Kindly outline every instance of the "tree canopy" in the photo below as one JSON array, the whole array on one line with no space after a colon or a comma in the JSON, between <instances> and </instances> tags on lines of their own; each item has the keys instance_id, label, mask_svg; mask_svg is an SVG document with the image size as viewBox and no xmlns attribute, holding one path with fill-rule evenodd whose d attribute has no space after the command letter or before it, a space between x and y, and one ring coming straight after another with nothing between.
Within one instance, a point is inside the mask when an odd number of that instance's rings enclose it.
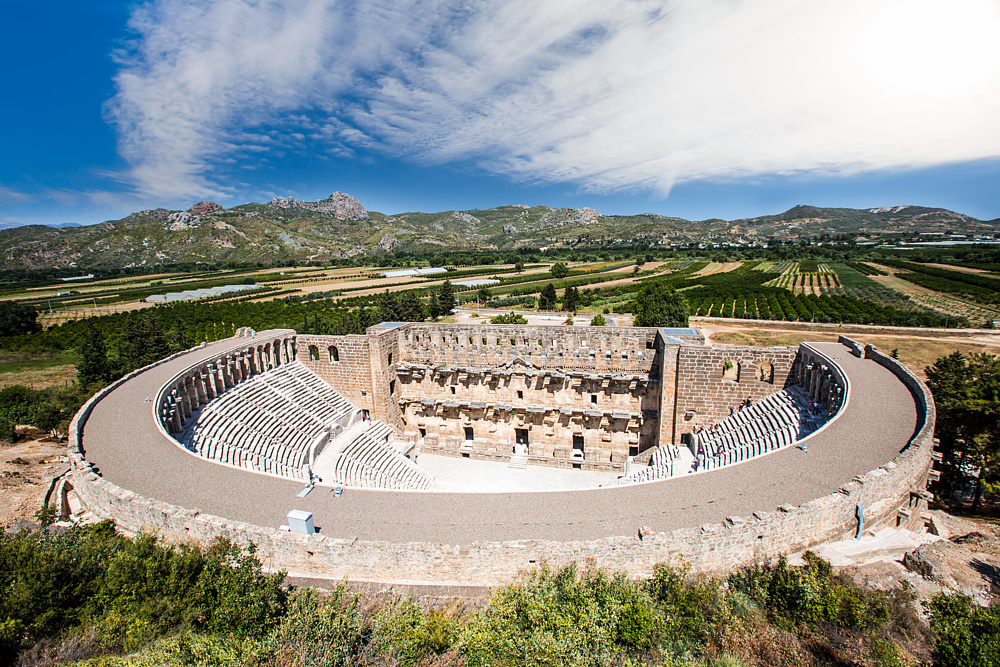
<instances>
[{"instance_id":1,"label":"tree canopy","mask_svg":"<svg viewBox=\"0 0 1000 667\"><path fill-rule=\"evenodd\" d=\"M527 324L527 319L521 315L512 311L508 314L498 314L490 319L491 324Z\"/></svg>"},{"instance_id":2,"label":"tree canopy","mask_svg":"<svg viewBox=\"0 0 1000 667\"><path fill-rule=\"evenodd\" d=\"M14 336L34 333L42 329L37 320L37 312L33 307L12 301L0 301L0 336Z\"/></svg>"},{"instance_id":3,"label":"tree canopy","mask_svg":"<svg viewBox=\"0 0 1000 667\"><path fill-rule=\"evenodd\" d=\"M445 280L440 287L438 294L438 305L440 309L440 314L444 315L448 313L453 309L455 302L455 292L450 280Z\"/></svg>"},{"instance_id":4,"label":"tree canopy","mask_svg":"<svg viewBox=\"0 0 1000 667\"><path fill-rule=\"evenodd\" d=\"M689 322L689 311L687 303L681 295L669 287L661 283L652 282L644 285L639 291L635 301L633 325L641 327L680 327L687 326Z\"/></svg>"},{"instance_id":5,"label":"tree canopy","mask_svg":"<svg viewBox=\"0 0 1000 667\"><path fill-rule=\"evenodd\" d=\"M935 434L939 440L945 470L944 485L953 490L972 476L976 481L973 509L977 510L984 485L992 486L1000 460L1000 357L984 353L967 356L958 351L940 358L931 366L925 369L928 385L933 394L937 410Z\"/></svg>"},{"instance_id":6,"label":"tree canopy","mask_svg":"<svg viewBox=\"0 0 1000 667\"><path fill-rule=\"evenodd\" d=\"M552 283L548 283L541 291L538 302L538 310L550 310L555 308L556 304L557 296L555 288Z\"/></svg>"}]
</instances>

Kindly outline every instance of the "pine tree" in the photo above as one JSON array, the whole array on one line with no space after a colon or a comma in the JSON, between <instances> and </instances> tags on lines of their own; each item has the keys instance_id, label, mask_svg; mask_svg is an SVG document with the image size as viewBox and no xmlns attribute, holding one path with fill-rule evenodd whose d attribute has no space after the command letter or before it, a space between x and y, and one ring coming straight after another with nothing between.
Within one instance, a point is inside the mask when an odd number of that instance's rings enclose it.
<instances>
[{"instance_id":1,"label":"pine tree","mask_svg":"<svg viewBox=\"0 0 1000 667\"><path fill-rule=\"evenodd\" d=\"M441 286L438 295L438 305L441 315L445 315L453 310L455 299L455 292L449 280L445 280Z\"/></svg>"},{"instance_id":2,"label":"pine tree","mask_svg":"<svg viewBox=\"0 0 1000 667\"><path fill-rule=\"evenodd\" d=\"M111 374L107 356L107 349L103 335L92 323L88 323L87 333L78 351L80 361L77 366L77 372L78 382L84 386L99 382L104 383L110 380Z\"/></svg>"},{"instance_id":3,"label":"pine tree","mask_svg":"<svg viewBox=\"0 0 1000 667\"><path fill-rule=\"evenodd\" d=\"M378 307L380 319L384 322L397 322L403 320L398 299L395 294L386 289L384 293L378 297Z\"/></svg>"},{"instance_id":4,"label":"pine tree","mask_svg":"<svg viewBox=\"0 0 1000 667\"><path fill-rule=\"evenodd\" d=\"M574 312L577 310L579 302L579 292L577 288L573 286L570 286L565 289L563 297L563 306L566 311Z\"/></svg>"},{"instance_id":5,"label":"pine tree","mask_svg":"<svg viewBox=\"0 0 1000 667\"><path fill-rule=\"evenodd\" d=\"M194 342L187 333L187 329L178 321L166 332L166 338L169 349L171 353L175 353L189 349L194 346Z\"/></svg>"},{"instance_id":6,"label":"pine tree","mask_svg":"<svg viewBox=\"0 0 1000 667\"><path fill-rule=\"evenodd\" d=\"M435 319L442 315L437 293L432 292L428 301L427 309L430 317Z\"/></svg>"},{"instance_id":7,"label":"pine tree","mask_svg":"<svg viewBox=\"0 0 1000 667\"><path fill-rule=\"evenodd\" d=\"M399 301L400 316L403 321L414 322L423 321L426 317L423 303L414 291L406 291L400 296Z\"/></svg>"},{"instance_id":8,"label":"pine tree","mask_svg":"<svg viewBox=\"0 0 1000 667\"><path fill-rule=\"evenodd\" d=\"M156 315L150 314L143 318L144 340L142 346L142 360L141 365L144 366L169 356L170 350L166 338L161 329L159 321Z\"/></svg>"},{"instance_id":9,"label":"pine tree","mask_svg":"<svg viewBox=\"0 0 1000 667\"><path fill-rule=\"evenodd\" d=\"M553 284L549 283L541 291L538 303L538 310L550 310L555 307L557 298L556 291Z\"/></svg>"},{"instance_id":10,"label":"pine tree","mask_svg":"<svg viewBox=\"0 0 1000 667\"><path fill-rule=\"evenodd\" d=\"M139 315L129 312L126 318L122 335L118 343L118 357L119 373L124 374L141 367L144 358L143 349L143 324Z\"/></svg>"}]
</instances>

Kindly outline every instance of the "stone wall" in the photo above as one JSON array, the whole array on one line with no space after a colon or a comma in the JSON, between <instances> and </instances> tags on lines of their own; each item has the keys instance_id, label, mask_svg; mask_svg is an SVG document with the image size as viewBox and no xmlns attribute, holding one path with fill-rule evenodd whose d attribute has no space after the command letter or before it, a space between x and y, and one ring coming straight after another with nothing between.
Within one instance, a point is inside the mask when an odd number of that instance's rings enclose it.
<instances>
[{"instance_id":1,"label":"stone wall","mask_svg":"<svg viewBox=\"0 0 1000 667\"><path fill-rule=\"evenodd\" d=\"M507 368L483 370L407 365L398 370L408 436L421 443L421 451L486 460L509 460L517 442L525 444L530 463L594 470L622 470L627 457L657 444L659 382L642 375L545 371L520 363L513 363Z\"/></svg>"},{"instance_id":2,"label":"stone wall","mask_svg":"<svg viewBox=\"0 0 1000 667\"><path fill-rule=\"evenodd\" d=\"M583 558L595 566L628 572L631 576L649 576L655 563L688 563L698 572L722 572L852 534L857 524L856 506L864 507L866 527L896 525L904 513L911 512L924 487L931 462L935 413L932 399L925 385L897 362L871 348L865 354L891 370L911 389L920 412L918 429L909 445L892 461L852 481L838 491L796 507L784 506L775 511L730 518L724 522L645 536L617 536L585 541L530 540L465 544L395 543L329 538L319 534L304 536L237 522L144 498L100 478L83 456L80 434L94 404L111 390L140 372L129 375L89 400L71 423L69 437L74 491L95 515L115 519L123 530L155 532L168 541L208 543L220 535L243 545L254 543L267 569L288 571L292 575L337 579L497 585L544 561L556 567Z\"/></svg>"},{"instance_id":3,"label":"stone wall","mask_svg":"<svg viewBox=\"0 0 1000 667\"><path fill-rule=\"evenodd\" d=\"M654 365L657 329L603 327L595 328L509 325L444 325L412 323L404 334L405 360L428 365L465 366L479 368L496 368L519 358L541 368L574 370L578 369L601 373L649 373Z\"/></svg>"},{"instance_id":4,"label":"stone wall","mask_svg":"<svg viewBox=\"0 0 1000 667\"><path fill-rule=\"evenodd\" d=\"M678 347L676 391L676 422L668 442L679 443L682 435L694 431L696 427L709 426L729 416L732 410L749 398L756 402L784 388L789 382L798 351L793 347L777 347L761 348L745 346L715 345L711 347Z\"/></svg>"},{"instance_id":5,"label":"stone wall","mask_svg":"<svg viewBox=\"0 0 1000 667\"><path fill-rule=\"evenodd\" d=\"M594 470L623 470L626 458L659 443L660 371L664 347L656 329L532 327L512 325L436 325L412 324L400 331L404 363L397 369L401 389L395 401L402 406L406 435L420 443L421 451L487 460L508 460L519 444L523 444L530 463ZM668 347L673 358L677 345Z\"/></svg>"},{"instance_id":6,"label":"stone wall","mask_svg":"<svg viewBox=\"0 0 1000 667\"><path fill-rule=\"evenodd\" d=\"M330 385L359 408L374 412L375 406L372 381L370 339L364 335L326 336L305 335L299 334L296 343L298 360Z\"/></svg>"},{"instance_id":7,"label":"stone wall","mask_svg":"<svg viewBox=\"0 0 1000 667\"><path fill-rule=\"evenodd\" d=\"M373 393L375 402L374 417L392 426L399 432L403 430L402 411L400 405L400 388L395 369L404 355L403 337L409 326L405 324L400 326L380 325L368 329L367 334L371 340L370 347L370 361Z\"/></svg>"}]
</instances>

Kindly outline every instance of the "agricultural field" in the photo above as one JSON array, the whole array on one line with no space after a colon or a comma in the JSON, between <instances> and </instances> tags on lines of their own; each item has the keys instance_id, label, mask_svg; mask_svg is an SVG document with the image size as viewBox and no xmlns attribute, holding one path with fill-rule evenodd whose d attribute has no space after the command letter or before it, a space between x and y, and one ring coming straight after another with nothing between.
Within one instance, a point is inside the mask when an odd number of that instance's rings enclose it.
<instances>
[{"instance_id":1,"label":"agricultural field","mask_svg":"<svg viewBox=\"0 0 1000 667\"><path fill-rule=\"evenodd\" d=\"M22 385L34 389L41 389L52 387L67 386L76 380L76 364L78 360L76 353L64 350L35 354L20 352L0 352L0 388L16 385Z\"/></svg>"},{"instance_id":2,"label":"agricultural field","mask_svg":"<svg viewBox=\"0 0 1000 667\"><path fill-rule=\"evenodd\" d=\"M968 297L964 286L946 282L936 277L909 273L905 267L886 266L884 275L871 276L878 284L908 296L912 302L950 317L966 319L974 326L984 326L989 320L1000 319L1000 305L979 302ZM935 286L947 288L941 291L931 288Z\"/></svg>"},{"instance_id":3,"label":"agricultural field","mask_svg":"<svg viewBox=\"0 0 1000 667\"><path fill-rule=\"evenodd\" d=\"M823 295L840 286L837 274L831 269L829 264L815 261L804 261L800 262L786 262L774 267L781 270L779 277L770 283L772 286L791 290L794 294L813 295Z\"/></svg>"},{"instance_id":4,"label":"agricultural field","mask_svg":"<svg viewBox=\"0 0 1000 667\"><path fill-rule=\"evenodd\" d=\"M512 263L452 268L447 273L386 278L380 274L387 269L378 266L206 271L123 278L69 286L35 287L17 292L9 286L1 297L25 302L37 308L44 328L72 325L72 342L80 339L79 321L97 316L114 318L132 310L152 308L165 328L184 326L197 340L212 340L229 334L238 324L236 314L274 304L277 310L250 325L256 327L272 322L287 327L332 308L376 308L386 291L399 295L409 292L425 303L449 279L460 304L536 311L540 294L550 283L556 291L556 305L545 304L545 310L561 310L568 287L580 293L573 309L585 313L629 315L637 292L646 281L662 281L685 294L693 316L798 322L869 324L923 327L963 327L970 322L978 327L1000 315L1000 308L921 285L922 278L908 281L911 263L898 262L906 268L857 262L830 262L822 260L782 260L715 262L692 258L636 264L635 260L566 262L566 276L556 279L551 270L556 260L530 264L517 271ZM142 300L149 294L240 282L260 284L263 289L250 295L218 297L190 304L178 310L173 306L152 306ZM456 285L461 279L495 278L500 282L481 288ZM959 274L973 280L993 280L986 274ZM923 271L957 273L936 267L920 265ZM932 280L947 280L930 274L918 274Z\"/></svg>"},{"instance_id":5,"label":"agricultural field","mask_svg":"<svg viewBox=\"0 0 1000 667\"><path fill-rule=\"evenodd\" d=\"M897 275L903 279L934 291L960 297L993 307L1000 307L1000 278L989 277L988 274L972 274L965 272L939 268L929 265L890 259L882 259L879 263L898 270Z\"/></svg>"}]
</instances>

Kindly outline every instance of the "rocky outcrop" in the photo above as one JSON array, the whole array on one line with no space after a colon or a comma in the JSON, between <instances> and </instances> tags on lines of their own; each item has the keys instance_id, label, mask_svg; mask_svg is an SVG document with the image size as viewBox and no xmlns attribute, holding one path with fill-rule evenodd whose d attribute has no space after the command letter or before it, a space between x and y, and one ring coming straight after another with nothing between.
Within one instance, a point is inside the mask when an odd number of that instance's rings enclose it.
<instances>
[{"instance_id":1,"label":"rocky outcrop","mask_svg":"<svg viewBox=\"0 0 1000 667\"><path fill-rule=\"evenodd\" d=\"M517 228L512 224L505 224L502 228L502 232L505 234L512 234L517 232Z\"/></svg>"},{"instance_id":2,"label":"rocky outcrop","mask_svg":"<svg viewBox=\"0 0 1000 667\"><path fill-rule=\"evenodd\" d=\"M314 202L308 202L288 197L272 199L268 204L283 209L300 208L316 212L329 214L340 220L370 220L369 215L361 203L353 196L340 192L335 192L325 199Z\"/></svg>"},{"instance_id":3,"label":"rocky outcrop","mask_svg":"<svg viewBox=\"0 0 1000 667\"><path fill-rule=\"evenodd\" d=\"M191 214L198 215L206 215L225 210L225 208L216 202L205 200L191 206L188 210Z\"/></svg>"},{"instance_id":4,"label":"rocky outcrop","mask_svg":"<svg viewBox=\"0 0 1000 667\"><path fill-rule=\"evenodd\" d=\"M544 214L537 223L542 227L551 226L558 224L571 224L588 225L596 223L601 216L601 212L593 208L585 207L580 209L564 208L550 211Z\"/></svg>"},{"instance_id":5,"label":"rocky outcrop","mask_svg":"<svg viewBox=\"0 0 1000 667\"><path fill-rule=\"evenodd\" d=\"M201 220L200 216L181 211L173 213L167 218L168 224L164 227L168 231L180 231L195 228L200 224Z\"/></svg>"},{"instance_id":6,"label":"rocky outcrop","mask_svg":"<svg viewBox=\"0 0 1000 667\"><path fill-rule=\"evenodd\" d=\"M163 208L158 208L154 209L148 209L136 212L129 215L128 218L138 217L155 218L159 219L166 218L172 214L170 210Z\"/></svg>"},{"instance_id":7,"label":"rocky outcrop","mask_svg":"<svg viewBox=\"0 0 1000 667\"><path fill-rule=\"evenodd\" d=\"M383 236L379 242L379 246L386 251L390 251L397 247L400 243L398 239L391 233L388 233Z\"/></svg>"},{"instance_id":8,"label":"rocky outcrop","mask_svg":"<svg viewBox=\"0 0 1000 667\"><path fill-rule=\"evenodd\" d=\"M476 224L480 223L480 219L467 213L455 211L456 212L452 212L452 218L458 221L469 223Z\"/></svg>"},{"instance_id":9,"label":"rocky outcrop","mask_svg":"<svg viewBox=\"0 0 1000 667\"><path fill-rule=\"evenodd\" d=\"M332 257L344 259L352 257L365 252L364 248L356 246L354 247L343 251L337 250L330 253Z\"/></svg>"}]
</instances>

